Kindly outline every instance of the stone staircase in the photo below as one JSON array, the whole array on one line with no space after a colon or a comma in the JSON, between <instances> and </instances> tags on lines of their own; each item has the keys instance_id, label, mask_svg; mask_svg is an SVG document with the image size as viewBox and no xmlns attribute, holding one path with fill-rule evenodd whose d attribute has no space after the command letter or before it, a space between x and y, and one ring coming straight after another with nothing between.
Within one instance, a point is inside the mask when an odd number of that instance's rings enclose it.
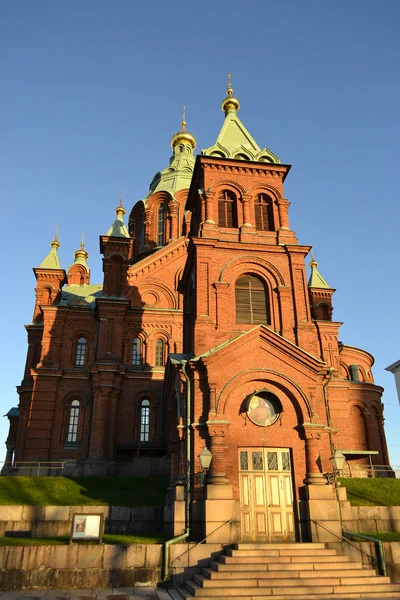
<instances>
[{"instance_id":1,"label":"stone staircase","mask_svg":"<svg viewBox=\"0 0 400 600\"><path fill-rule=\"evenodd\" d=\"M211 562L209 568L203 568L200 575L194 575L191 581L184 581L184 586L168 590L173 600L189 599L195 597L213 600L227 600L230 596L237 600L281 600L298 599L317 600L355 598L375 599L392 598L400 599L400 584L391 584L389 577L378 576L373 568L359 563L350 562L347 556L338 555L334 549L327 549L323 543L236 543L233 549L227 550L218 557L218 561Z\"/></svg>"}]
</instances>

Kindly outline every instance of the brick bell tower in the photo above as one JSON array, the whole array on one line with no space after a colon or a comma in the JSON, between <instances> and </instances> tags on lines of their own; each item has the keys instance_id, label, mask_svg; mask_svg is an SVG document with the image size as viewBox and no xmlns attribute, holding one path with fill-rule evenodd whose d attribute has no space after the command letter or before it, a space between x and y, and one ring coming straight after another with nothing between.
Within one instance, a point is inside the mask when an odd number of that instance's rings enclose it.
<instances>
[{"instance_id":1,"label":"brick bell tower","mask_svg":"<svg viewBox=\"0 0 400 600\"><path fill-rule=\"evenodd\" d=\"M239 106L229 80L226 98L222 104L225 120L216 142L197 157L186 206L191 215L187 262L178 288L184 297L183 353L172 355L167 369L164 390L171 409L171 437L179 431L179 450L173 458L172 481L178 488L170 507L178 517L173 518L173 533L180 534L185 524L197 535L212 535L209 541L231 542L238 539L263 540L295 539L300 529L307 538L319 539L309 520L323 501L333 528L340 529L338 505L335 494L323 474L330 470L329 458L335 448L359 448L361 457L368 444L349 433L348 414L350 402L363 395L363 405L374 404L379 418L381 388L374 386L371 373L372 357L365 352L338 344L339 322L332 321L332 298L334 291L322 277L313 258L311 262L311 278L307 281L305 261L311 247L299 244L288 218L289 201L285 197L283 184L290 168L268 149L259 147L238 116ZM349 384L349 369L341 362L340 352L363 366L366 386ZM262 407L265 399L270 397L275 416L258 423L251 416L251 400L254 396ZM203 490L194 476L201 469L198 457L205 445L213 454ZM274 513L272 509L272 464L281 472L276 494L287 485L288 497L278 499ZM246 509L248 490L257 488L257 470L263 471L262 497L250 500ZM183 519L181 484L189 481L185 497L191 496L192 513ZM353 408L359 423L362 419L359 408ZM382 462L387 460L377 441ZM294 509L290 514L284 508L285 503ZM309 516L304 516L303 506L308 506Z\"/></svg>"}]
</instances>

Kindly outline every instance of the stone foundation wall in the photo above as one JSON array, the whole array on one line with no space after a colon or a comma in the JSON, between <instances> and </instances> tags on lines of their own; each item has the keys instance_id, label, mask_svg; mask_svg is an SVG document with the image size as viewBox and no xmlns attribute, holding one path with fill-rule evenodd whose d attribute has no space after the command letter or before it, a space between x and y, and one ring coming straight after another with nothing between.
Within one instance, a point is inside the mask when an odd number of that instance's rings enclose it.
<instances>
[{"instance_id":1,"label":"stone foundation wall","mask_svg":"<svg viewBox=\"0 0 400 600\"><path fill-rule=\"evenodd\" d=\"M0 546L0 590L53 588L58 589L67 588L74 589L113 587L129 587L139 584L155 585L161 580L163 548L161 544L124 546L118 545L104 545L71 544L60 546ZM170 575L177 581L190 578L194 573L200 573L201 568L208 565L223 549L222 544L193 545L195 544L175 544L170 547Z\"/></svg>"},{"instance_id":2,"label":"stone foundation wall","mask_svg":"<svg viewBox=\"0 0 400 600\"><path fill-rule=\"evenodd\" d=\"M72 544L61 546L0 546L0 589L7 590L30 588L76 588L129 587L139 583L143 584L156 585L161 578L162 556L162 544L125 546Z\"/></svg>"},{"instance_id":3,"label":"stone foundation wall","mask_svg":"<svg viewBox=\"0 0 400 600\"><path fill-rule=\"evenodd\" d=\"M358 507L350 507L350 512L346 514L351 517L351 521L344 520L344 527L350 531L361 532L400 532L400 506L362 506Z\"/></svg>"},{"instance_id":4,"label":"stone foundation wall","mask_svg":"<svg viewBox=\"0 0 400 600\"><path fill-rule=\"evenodd\" d=\"M99 513L104 515L105 523L105 533L112 533L119 534L150 533L163 531L163 507L150 507L134 508L110 506L0 506L0 537L12 532L15 536L19 531L26 535L30 533L34 537L70 535L72 524L72 514L77 513L83 513L90 514Z\"/></svg>"}]
</instances>

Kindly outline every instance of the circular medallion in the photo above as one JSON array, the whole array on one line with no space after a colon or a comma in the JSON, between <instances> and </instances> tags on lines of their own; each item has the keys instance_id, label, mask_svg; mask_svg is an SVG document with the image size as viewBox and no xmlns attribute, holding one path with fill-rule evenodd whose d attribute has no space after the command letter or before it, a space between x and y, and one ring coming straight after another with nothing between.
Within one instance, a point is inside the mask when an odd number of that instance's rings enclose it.
<instances>
[{"instance_id":1,"label":"circular medallion","mask_svg":"<svg viewBox=\"0 0 400 600\"><path fill-rule=\"evenodd\" d=\"M266 391L260 391L252 394L249 398L247 408L247 414L250 420L255 424L261 426L268 426L273 424L278 418L282 410L281 404L278 398L270 392Z\"/></svg>"},{"instance_id":2,"label":"circular medallion","mask_svg":"<svg viewBox=\"0 0 400 600\"><path fill-rule=\"evenodd\" d=\"M146 306L152 306L156 305L158 301L158 297L155 293L151 292L145 292L142 297L142 303L143 301Z\"/></svg>"}]
</instances>

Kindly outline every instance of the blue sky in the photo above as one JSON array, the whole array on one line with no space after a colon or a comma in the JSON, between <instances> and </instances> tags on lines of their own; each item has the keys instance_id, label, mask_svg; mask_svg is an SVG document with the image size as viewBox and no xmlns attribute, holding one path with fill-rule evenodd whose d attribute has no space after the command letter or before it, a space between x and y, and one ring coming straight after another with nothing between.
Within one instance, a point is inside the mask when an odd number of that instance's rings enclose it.
<instances>
[{"instance_id":1,"label":"blue sky","mask_svg":"<svg viewBox=\"0 0 400 600\"><path fill-rule=\"evenodd\" d=\"M224 118L220 105L225 94L227 73L232 73L232 85L241 105L240 117L261 147L268 146L283 162L294 165L284 187L291 204L289 220L301 243L313 245L322 275L336 290L334 318L343 322L340 338L343 342L366 349L375 356L374 381L383 386L388 444L392 464L400 465L399 410L393 375L383 369L400 358L398 301L400 290L398 242L400 218L398 184L400 85L398 75L400 48L398 29L400 6L398 0L339 0L334 3L321 0L198 2L77 1L3 0L0 4L0 173L2 241L1 351L0 405L1 415L18 402L15 386L22 380L26 351L26 335L23 325L32 319L35 279L31 269L45 257L58 222L61 264L67 271L84 230L93 284L102 281L98 236L110 227L122 188L127 211L145 195L154 173L168 165L171 135L180 128L181 108L186 103L188 128L198 139L197 151L214 143ZM5 453L6 419L0 419L0 461Z\"/></svg>"}]
</instances>

